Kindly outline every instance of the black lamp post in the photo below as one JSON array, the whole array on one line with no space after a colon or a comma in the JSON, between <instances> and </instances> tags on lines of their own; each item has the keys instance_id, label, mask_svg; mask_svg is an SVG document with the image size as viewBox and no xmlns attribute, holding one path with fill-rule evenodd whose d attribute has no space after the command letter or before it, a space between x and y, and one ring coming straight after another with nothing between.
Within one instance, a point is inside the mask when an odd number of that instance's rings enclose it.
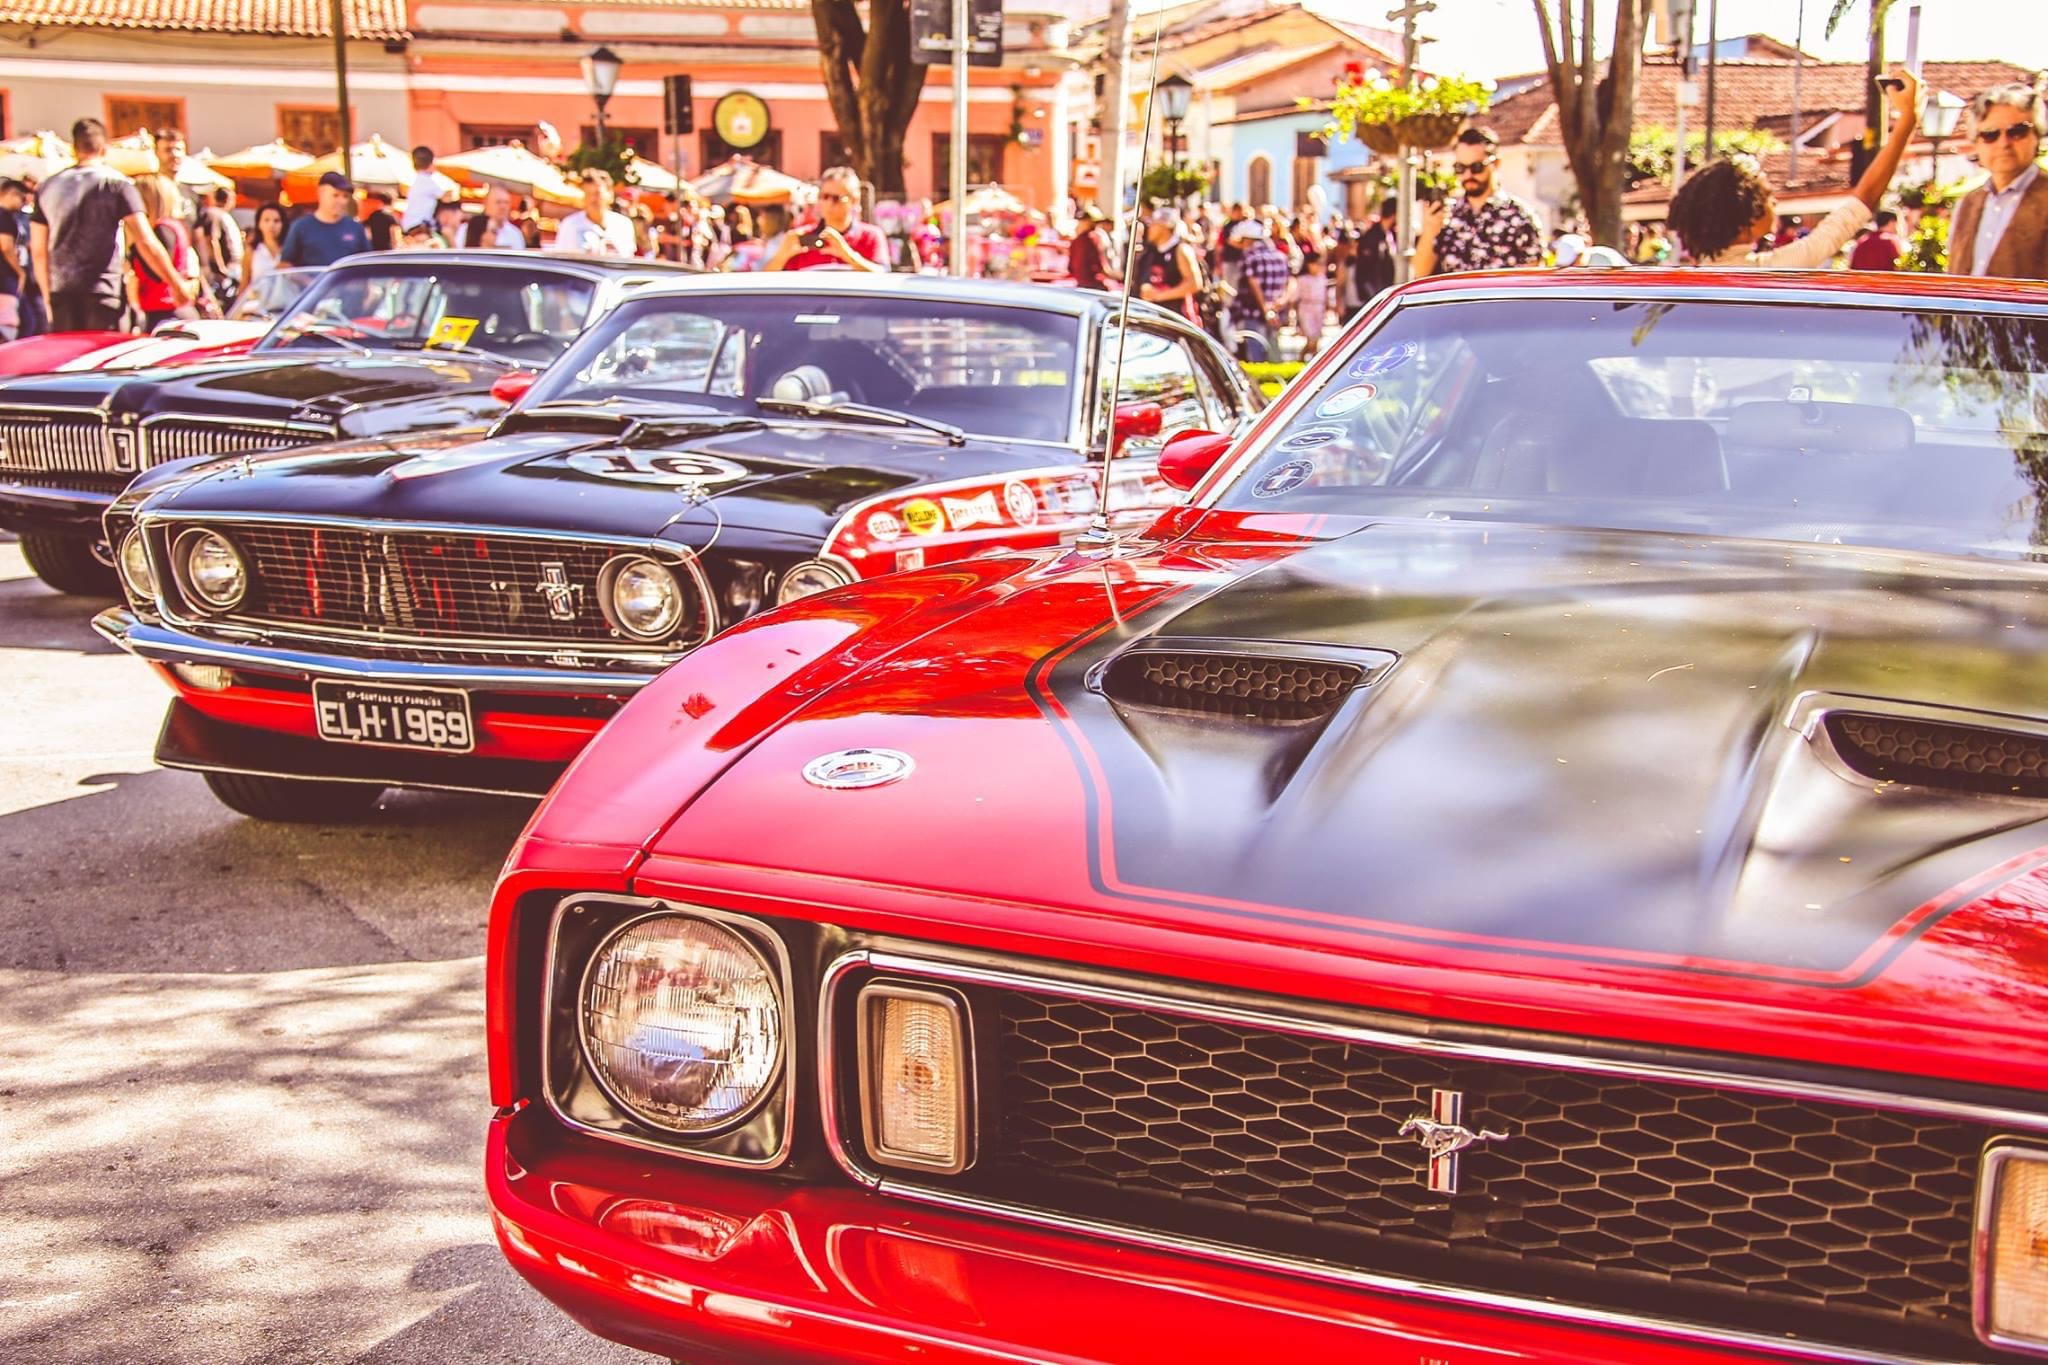
<instances>
[{"instance_id":1,"label":"black lamp post","mask_svg":"<svg viewBox=\"0 0 2048 1365\"><path fill-rule=\"evenodd\" d=\"M1161 102L1161 113L1166 123L1170 155L1175 169L1179 170L1182 164L1181 127L1190 110L1193 88L1192 82L1177 73L1158 82L1157 95Z\"/></svg>"},{"instance_id":2,"label":"black lamp post","mask_svg":"<svg viewBox=\"0 0 2048 1365\"><path fill-rule=\"evenodd\" d=\"M598 146L603 147L607 140L605 117L606 107L615 90L623 63L621 58L607 47L602 46L583 58L581 64L596 111L595 126Z\"/></svg>"}]
</instances>

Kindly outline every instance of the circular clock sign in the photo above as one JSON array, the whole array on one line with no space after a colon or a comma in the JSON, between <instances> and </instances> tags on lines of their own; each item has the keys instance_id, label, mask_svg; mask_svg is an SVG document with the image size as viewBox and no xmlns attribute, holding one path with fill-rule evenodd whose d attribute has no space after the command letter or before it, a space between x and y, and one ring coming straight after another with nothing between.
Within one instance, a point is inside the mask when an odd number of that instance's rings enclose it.
<instances>
[{"instance_id":1,"label":"circular clock sign","mask_svg":"<svg viewBox=\"0 0 2048 1365\"><path fill-rule=\"evenodd\" d=\"M713 126L718 136L730 147L742 151L758 146L766 137L770 129L768 109L764 101L754 94L743 91L734 91L723 96L716 102L713 112Z\"/></svg>"}]
</instances>

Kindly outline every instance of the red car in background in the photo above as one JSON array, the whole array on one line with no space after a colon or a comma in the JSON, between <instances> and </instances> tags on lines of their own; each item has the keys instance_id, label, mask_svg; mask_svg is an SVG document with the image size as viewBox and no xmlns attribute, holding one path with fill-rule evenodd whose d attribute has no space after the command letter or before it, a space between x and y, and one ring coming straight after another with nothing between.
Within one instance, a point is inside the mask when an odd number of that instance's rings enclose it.
<instances>
[{"instance_id":1,"label":"red car in background","mask_svg":"<svg viewBox=\"0 0 2048 1365\"><path fill-rule=\"evenodd\" d=\"M2048 297L2036 287L1927 278L1577 271L1449 277L1394 293L1310 370L1242 442L1183 432L1160 469L1195 495L1137 540L957 561L818 594L736 625L639 691L563 777L509 858L491 913L489 1190L502 1249L519 1272L596 1333L681 1360L2007 1361L2048 1350L2048 526Z\"/></svg>"},{"instance_id":2,"label":"red car in background","mask_svg":"<svg viewBox=\"0 0 2048 1365\"><path fill-rule=\"evenodd\" d=\"M314 269L279 270L250 286L225 318L167 321L147 335L119 332L57 332L0 344L0 377L69 371L141 369L244 353L269 329L271 322L305 291L320 273Z\"/></svg>"}]
</instances>

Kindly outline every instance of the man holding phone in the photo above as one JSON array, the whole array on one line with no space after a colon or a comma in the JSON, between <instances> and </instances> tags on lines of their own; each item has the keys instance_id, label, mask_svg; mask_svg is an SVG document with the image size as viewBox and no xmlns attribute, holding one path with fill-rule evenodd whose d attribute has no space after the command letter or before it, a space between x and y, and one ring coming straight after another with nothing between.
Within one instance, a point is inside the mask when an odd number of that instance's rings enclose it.
<instances>
[{"instance_id":1,"label":"man holding phone","mask_svg":"<svg viewBox=\"0 0 2048 1365\"><path fill-rule=\"evenodd\" d=\"M858 221L861 185L857 172L844 166L826 169L820 177L818 199L820 221L816 226L787 232L779 249L764 268L770 270L796 270L829 268L850 269L866 273L885 273L889 270L887 241L878 228Z\"/></svg>"},{"instance_id":2,"label":"man holding phone","mask_svg":"<svg viewBox=\"0 0 2048 1365\"><path fill-rule=\"evenodd\" d=\"M1468 127L1460 133L1452 151L1452 165L1462 192L1456 203L1428 202L1423 207L1413 260L1413 276L1526 266L1541 263L1544 237L1542 221L1530 206L1496 188L1497 138L1488 128Z\"/></svg>"},{"instance_id":3,"label":"man holding phone","mask_svg":"<svg viewBox=\"0 0 2048 1365\"><path fill-rule=\"evenodd\" d=\"M2041 94L2031 85L2014 83L1981 92L1971 103L1978 162L1989 178L1962 196L1952 213L1947 271L1953 275L1973 274L2031 279L2048 279L2048 181L2041 176L2037 164L2048 119Z\"/></svg>"}]
</instances>

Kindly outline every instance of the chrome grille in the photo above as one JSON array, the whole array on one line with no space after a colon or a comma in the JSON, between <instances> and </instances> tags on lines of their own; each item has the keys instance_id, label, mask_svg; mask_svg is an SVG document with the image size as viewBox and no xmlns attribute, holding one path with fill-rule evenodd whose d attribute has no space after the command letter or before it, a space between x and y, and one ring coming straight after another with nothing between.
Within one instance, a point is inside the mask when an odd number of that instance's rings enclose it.
<instances>
[{"instance_id":1,"label":"chrome grille","mask_svg":"<svg viewBox=\"0 0 2048 1365\"><path fill-rule=\"evenodd\" d=\"M609 545L522 538L500 534L236 523L213 528L235 543L249 564L250 586L246 601L225 619L317 632L343 631L421 640L479 639L545 647L551 644L623 646L629 643L614 634L598 603L598 575L604 563L619 551ZM681 579L690 608L679 638L693 644L703 633L704 604L685 575ZM166 530L164 544L174 542L183 525Z\"/></svg>"},{"instance_id":2,"label":"chrome grille","mask_svg":"<svg viewBox=\"0 0 2048 1365\"><path fill-rule=\"evenodd\" d=\"M155 464L185 457L251 453L302 446L331 438L326 433L268 427L250 426L177 418L150 422L145 425L148 462Z\"/></svg>"},{"instance_id":3,"label":"chrome grille","mask_svg":"<svg viewBox=\"0 0 2048 1365\"><path fill-rule=\"evenodd\" d=\"M1774 1314L1785 1330L1815 1336L1812 1309L1827 1309L1826 1332L1892 1343L1969 1340L1969 1247L1976 1168L1990 1128L1958 1120L1540 1066L1420 1054L1007 989L996 993L999 1126L973 1173L983 1193L1086 1216L1366 1269L1628 1309L1656 1301L1660 1313L1751 1326ZM1431 1115L1435 1089L1461 1093L1464 1125L1507 1135L1464 1150L1457 1193L1432 1193L1422 1145L1399 1130L1407 1118Z\"/></svg>"},{"instance_id":4,"label":"chrome grille","mask_svg":"<svg viewBox=\"0 0 2048 1365\"><path fill-rule=\"evenodd\" d=\"M16 472L49 476L84 475L104 480L109 474L135 472L132 460L125 469L117 466L104 420L96 414L42 416L18 413L0 413L0 473ZM57 486L72 486L67 479Z\"/></svg>"}]
</instances>

